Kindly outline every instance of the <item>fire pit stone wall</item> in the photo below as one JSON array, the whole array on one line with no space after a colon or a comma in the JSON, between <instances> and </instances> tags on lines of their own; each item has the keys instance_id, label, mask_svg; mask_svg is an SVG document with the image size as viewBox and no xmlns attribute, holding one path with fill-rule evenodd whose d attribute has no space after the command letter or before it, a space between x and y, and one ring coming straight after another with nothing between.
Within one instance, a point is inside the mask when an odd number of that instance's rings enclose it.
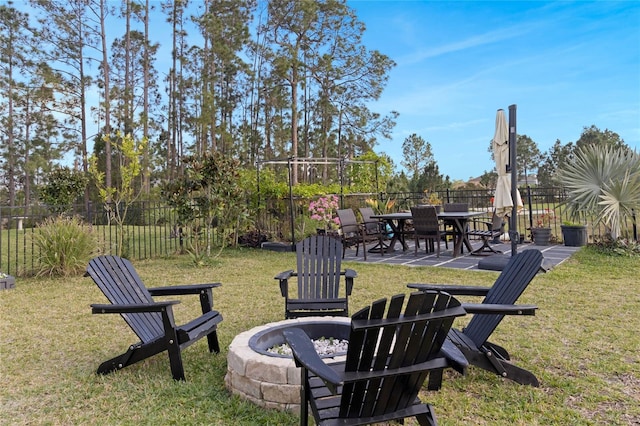
<instances>
[{"instance_id":1,"label":"fire pit stone wall","mask_svg":"<svg viewBox=\"0 0 640 426\"><path fill-rule=\"evenodd\" d=\"M286 325L295 326L296 322L318 321L319 322L334 321L338 323L349 323L351 319L340 317L314 317L301 319L286 320L259 326L237 335L233 340L229 347L227 359L227 373L225 377L225 385L233 393L260 406L271 409L288 410L294 412L299 412L300 396L300 371L295 366L293 359L264 355L253 350L249 345L249 339L258 333L271 328ZM326 358L325 361L335 361L344 360L344 355L333 358Z\"/></svg>"}]
</instances>

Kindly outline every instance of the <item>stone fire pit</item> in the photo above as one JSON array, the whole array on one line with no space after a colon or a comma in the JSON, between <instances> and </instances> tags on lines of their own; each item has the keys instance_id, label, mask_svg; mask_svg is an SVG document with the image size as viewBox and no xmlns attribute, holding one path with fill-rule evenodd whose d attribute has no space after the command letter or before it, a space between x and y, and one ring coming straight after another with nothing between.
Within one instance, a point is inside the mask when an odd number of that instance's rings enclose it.
<instances>
[{"instance_id":1,"label":"stone fire pit","mask_svg":"<svg viewBox=\"0 0 640 426\"><path fill-rule=\"evenodd\" d=\"M227 362L228 368L225 378L225 385L231 392L260 406L272 409L289 410L298 413L300 402L300 372L291 357L268 352L267 349L285 342L281 331L288 327L301 327L313 340L321 337L347 339L350 331L350 317L310 317L276 322L253 328L236 336L229 347ZM341 354L334 357L324 357L325 362L344 360L346 354Z\"/></svg>"}]
</instances>

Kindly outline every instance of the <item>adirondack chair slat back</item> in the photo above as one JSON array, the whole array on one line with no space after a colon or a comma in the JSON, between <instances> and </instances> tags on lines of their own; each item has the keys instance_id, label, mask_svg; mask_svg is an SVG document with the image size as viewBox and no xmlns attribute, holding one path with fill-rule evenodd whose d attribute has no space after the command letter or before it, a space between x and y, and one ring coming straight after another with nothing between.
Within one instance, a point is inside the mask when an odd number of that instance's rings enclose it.
<instances>
[{"instance_id":1,"label":"adirondack chair slat back","mask_svg":"<svg viewBox=\"0 0 640 426\"><path fill-rule=\"evenodd\" d=\"M87 272L110 302L114 304L146 304L153 303L152 297L142 282L139 276L129 261L115 256L99 256L89 261ZM163 335L163 331L161 314L156 312L149 313L138 313L120 314L143 343Z\"/></svg>"},{"instance_id":2,"label":"adirondack chair slat back","mask_svg":"<svg viewBox=\"0 0 640 426\"><path fill-rule=\"evenodd\" d=\"M339 290L342 253L342 244L340 240L329 236L312 236L305 239L296 246L297 251L298 297L302 299L331 299L339 297Z\"/></svg>"},{"instance_id":3,"label":"adirondack chair slat back","mask_svg":"<svg viewBox=\"0 0 640 426\"><path fill-rule=\"evenodd\" d=\"M487 294L482 303L493 304L514 304L540 270L543 259L543 254L538 250L531 249L524 250L511 258L496 281ZM504 317L504 315L495 314L495 315L484 314L482 315L474 315L464 330L465 334L473 340L476 345L480 346L483 345Z\"/></svg>"},{"instance_id":4,"label":"adirondack chair slat back","mask_svg":"<svg viewBox=\"0 0 640 426\"><path fill-rule=\"evenodd\" d=\"M404 314L402 310L405 295L398 295L391 298L385 319L404 319L399 324L383 325L369 328L353 329L350 335L345 367L346 372L391 370L418 364L433 358L440 350L455 317L464 314L459 302L446 293L418 292L410 295ZM413 373L400 375L391 375L344 384L341 399L340 417L367 417L395 411L413 405L418 394L428 374L428 371L418 371ZM381 299L352 316L352 320L377 320L385 318L386 299ZM443 317L436 319L418 319L412 322L411 317L435 312L443 310ZM456 313L444 310L457 307Z\"/></svg>"}]
</instances>

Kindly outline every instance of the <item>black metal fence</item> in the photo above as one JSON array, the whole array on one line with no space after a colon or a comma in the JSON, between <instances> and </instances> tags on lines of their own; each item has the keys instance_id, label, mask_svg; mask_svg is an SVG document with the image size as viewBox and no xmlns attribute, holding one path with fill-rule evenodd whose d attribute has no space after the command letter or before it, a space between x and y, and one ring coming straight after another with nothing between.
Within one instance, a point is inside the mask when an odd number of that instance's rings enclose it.
<instances>
[{"instance_id":1,"label":"black metal fence","mask_svg":"<svg viewBox=\"0 0 640 426\"><path fill-rule=\"evenodd\" d=\"M571 221L570 215L563 203L568 198L564 188L535 188L527 187L520 189L524 206L517 216L517 230L522 240L531 241L530 228L538 226L538 221L545 217L545 225L550 225L552 232L552 242L562 243L561 224ZM262 200L257 212L255 223L258 229L271 237L290 242L294 240L298 240L315 231L313 222L309 220L309 198L295 197L291 200ZM366 205L368 200L374 200L383 206L389 201L393 202L392 212L407 210L413 205L426 203L423 193L399 192L392 193L338 194L341 208L358 208ZM487 218L491 217L493 209L493 190L479 189L477 190L449 190L435 191L442 203L467 203L470 210L486 212ZM606 236L606 230L602 224L596 223L596 217L581 218L586 224L590 240ZM626 236L638 240L635 221L630 221L621 225Z\"/></svg>"},{"instance_id":2,"label":"black metal fence","mask_svg":"<svg viewBox=\"0 0 640 426\"><path fill-rule=\"evenodd\" d=\"M123 227L117 226L110 213L102 204L92 204L88 210L81 206L73 206L67 210L65 214L79 217L94 234L98 243L98 252L103 253L116 253L115 246L119 241L124 247L119 251L132 259L140 259L167 256L182 250L184 243L181 230L178 226L175 212L165 205L152 202L139 202L129 207ZM30 275L39 270L40 248L36 242L35 236L38 231L38 226L50 217L55 216L46 206L12 207L0 206L0 271L13 275Z\"/></svg>"},{"instance_id":3,"label":"black metal fence","mask_svg":"<svg viewBox=\"0 0 640 426\"><path fill-rule=\"evenodd\" d=\"M174 210L161 203L140 201L129 207L123 228L118 227L103 204L93 204L88 210L81 206L75 206L68 212L79 217L98 235L100 253L116 253L115 244L124 242L125 246L120 252L132 259L140 259L167 256L184 251L189 233L183 233ZM39 249L34 237L38 230L38 225L53 214L45 206L11 207L0 206L0 271L14 275L30 275L39 269ZM306 198L260 200L257 206L252 208L254 230L239 230L239 236L245 232L256 234L264 238L286 242L298 241L305 236L316 232L317 223L310 219L309 203L313 200ZM525 240L530 239L530 229L544 213L552 217L551 225L554 242L560 243L562 239L561 224L569 219L568 214L562 203L567 197L563 188L522 188L521 193L524 205L517 217L519 235ZM391 211L407 210L414 205L424 203L422 193L371 193L365 194L339 194L341 208L358 208L373 200L380 205L393 204ZM492 190L447 190L436 192L443 203L454 202L468 202L470 210L486 212L489 218L492 211ZM586 218L590 240L604 236L606 232L602 224L596 224L594 218ZM636 222L622 224L626 235L637 240Z\"/></svg>"}]
</instances>

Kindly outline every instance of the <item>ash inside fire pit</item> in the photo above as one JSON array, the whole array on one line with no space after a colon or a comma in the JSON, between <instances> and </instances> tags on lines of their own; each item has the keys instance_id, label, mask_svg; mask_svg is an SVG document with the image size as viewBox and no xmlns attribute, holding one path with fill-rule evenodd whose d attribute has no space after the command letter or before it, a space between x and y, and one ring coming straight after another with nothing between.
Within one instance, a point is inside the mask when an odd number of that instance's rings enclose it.
<instances>
[{"instance_id":1,"label":"ash inside fire pit","mask_svg":"<svg viewBox=\"0 0 640 426\"><path fill-rule=\"evenodd\" d=\"M250 348L259 353L264 355L276 357L291 358L291 354L287 350L285 341L282 333L284 329L294 327L302 329L314 342L321 357L333 357L346 354L346 345L343 341L349 338L350 326L348 323L343 323L315 321L301 321L289 324L282 324L259 332L252 336L249 341ZM281 348L284 350L281 351L273 348Z\"/></svg>"}]
</instances>

